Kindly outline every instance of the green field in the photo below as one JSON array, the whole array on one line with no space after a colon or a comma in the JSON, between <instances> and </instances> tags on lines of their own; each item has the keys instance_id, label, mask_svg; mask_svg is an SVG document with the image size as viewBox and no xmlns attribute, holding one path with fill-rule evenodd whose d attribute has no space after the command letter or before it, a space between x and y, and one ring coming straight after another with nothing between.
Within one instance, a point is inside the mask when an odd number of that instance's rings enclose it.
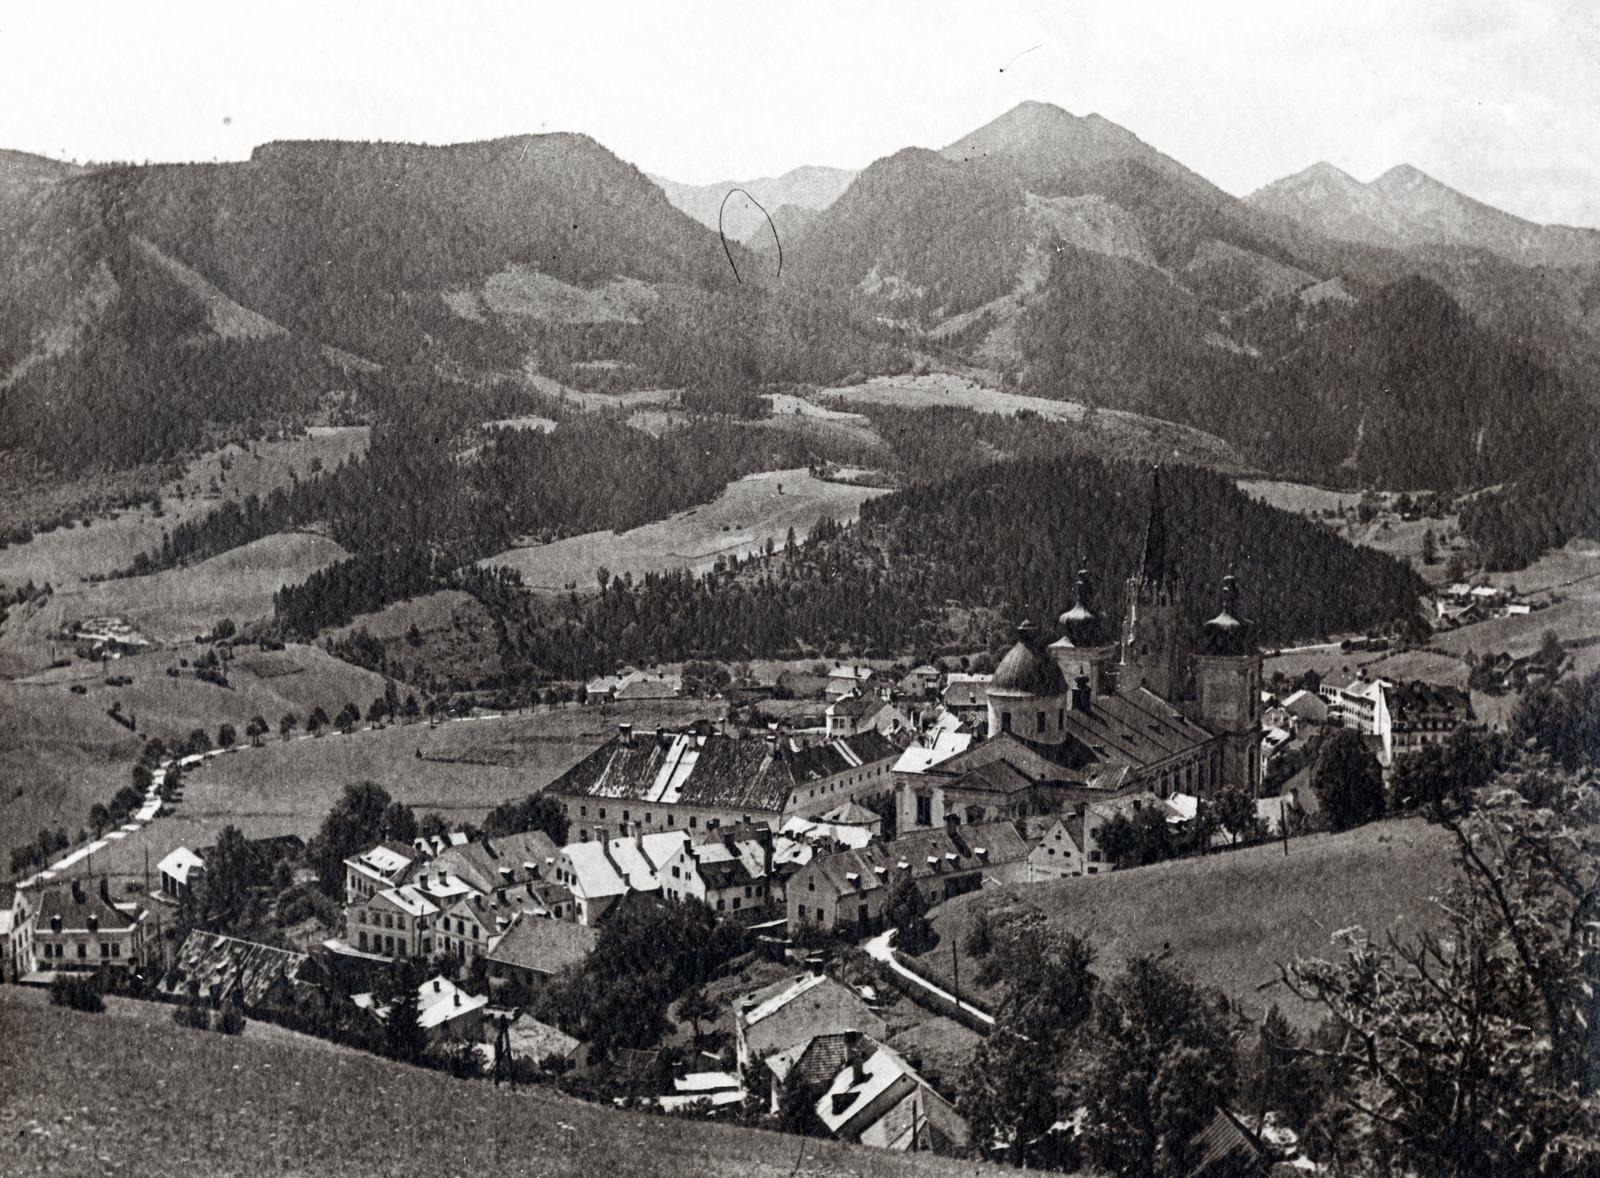
<instances>
[{"instance_id":1,"label":"green field","mask_svg":"<svg viewBox=\"0 0 1600 1178\"><path fill-rule=\"evenodd\" d=\"M30 580L64 587L91 575L106 575L128 567L139 553L160 548L162 531L203 515L225 501L263 495L290 482L293 475L307 476L318 464L329 469L366 449L369 430L363 426L313 427L302 436L281 441L252 443L246 448L234 444L201 455L188 466L181 477L162 485L163 514L157 517L148 505L93 520L90 524L38 535L27 543L0 549L0 585L21 585Z\"/></svg>"},{"instance_id":2,"label":"green field","mask_svg":"<svg viewBox=\"0 0 1600 1178\"><path fill-rule=\"evenodd\" d=\"M1108 446L1131 446L1154 457L1157 452L1163 461L1178 461L1230 470L1242 470L1245 465L1228 442L1198 429L1119 410L1100 409L1088 420L1083 404L1006 392L954 373L942 372L916 376L908 375L872 378L860 384L818 390L817 403L839 409L874 404L913 409L952 407L1010 416L1025 409L1053 422L1080 427Z\"/></svg>"},{"instance_id":3,"label":"green field","mask_svg":"<svg viewBox=\"0 0 1600 1178\"><path fill-rule=\"evenodd\" d=\"M1051 928L1075 931L1087 937L1097 950L1097 970L1103 977L1136 956L1166 952L1201 983L1221 990L1248 1014L1258 1015L1274 1001L1300 1023L1315 1021L1313 1012L1276 984L1278 963L1298 957L1333 957L1340 951L1332 938L1334 931L1358 924L1378 936L1390 928L1402 936L1432 927L1439 917L1434 903L1454 878L1453 843L1448 833L1417 818L1382 822L1341 834L1308 836L1290 841L1289 856L1276 844L1092 877L989 889L945 903L933 916L942 941L924 960L951 988L951 938L962 952L960 982L963 995L994 1001L999 987L977 986L978 962L965 955L963 942L976 912L1030 907L1046 914Z\"/></svg>"},{"instance_id":4,"label":"green field","mask_svg":"<svg viewBox=\"0 0 1600 1178\"><path fill-rule=\"evenodd\" d=\"M293 645L280 652L258 652L242 646L230 666L228 689L198 680L189 669L170 679L164 672L199 647L136 655L112 662L110 673L132 677L130 686L110 687L96 664L80 663L0 684L0 822L4 847L32 839L41 827L65 826L70 836L83 824L91 803L105 802L129 780L130 769L145 738L156 735L169 742L183 739L197 726L214 735L222 722L233 724L241 739L248 720L259 713L274 726L286 711L304 718L319 704L332 716L348 700L364 709L385 687L381 677L337 660L315 647ZM115 702L139 726L135 734L106 715ZM82 696L69 690L74 682L87 690Z\"/></svg>"},{"instance_id":5,"label":"green field","mask_svg":"<svg viewBox=\"0 0 1600 1178\"><path fill-rule=\"evenodd\" d=\"M177 1027L166 1017L90 1015L42 1005L0 989L0 1028L8 1048L0 1057L0 1173L41 1175L204 1175L216 1178L272 1173L370 1176L475 1174L626 1177L692 1173L714 1178L844 1178L948 1178L1016 1172L917 1154L913 1157L728 1126L626 1113L580 1102L544 1088L511 1091L397 1064L357 1052L247 1034L238 1040Z\"/></svg>"},{"instance_id":6,"label":"green field","mask_svg":"<svg viewBox=\"0 0 1600 1178\"><path fill-rule=\"evenodd\" d=\"M274 733L261 746L214 758L185 776L183 800L173 811L94 856L92 871L130 880L142 878L146 852L152 864L177 845L199 846L211 843L224 826L234 825L252 838L291 833L310 838L347 784L373 780L418 812L437 811L452 823L479 823L494 804L536 792L614 733L617 720L624 717L641 729L721 712L718 704L666 701L602 713L599 708L558 708L429 724L425 721L313 738L298 733L285 742Z\"/></svg>"},{"instance_id":7,"label":"green field","mask_svg":"<svg viewBox=\"0 0 1600 1178\"><path fill-rule=\"evenodd\" d=\"M486 567L507 565L517 569L526 585L538 591L560 591L572 583L585 590L596 585L596 570L603 566L617 576L629 571L635 576L674 569L709 571L719 557L753 555L768 539L781 548L790 528L803 540L820 515L827 515L841 522L857 518L862 503L885 492L879 488L859 487L814 478L804 469L757 473L730 484L716 500L626 532L594 532L542 545L514 548L479 562Z\"/></svg>"}]
</instances>

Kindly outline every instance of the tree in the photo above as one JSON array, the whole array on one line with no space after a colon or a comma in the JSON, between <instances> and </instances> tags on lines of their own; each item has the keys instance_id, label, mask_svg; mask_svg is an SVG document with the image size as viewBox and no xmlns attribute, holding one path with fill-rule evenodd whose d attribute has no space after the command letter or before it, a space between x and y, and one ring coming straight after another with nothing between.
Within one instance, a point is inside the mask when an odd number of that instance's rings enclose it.
<instances>
[{"instance_id":1,"label":"tree","mask_svg":"<svg viewBox=\"0 0 1600 1178\"><path fill-rule=\"evenodd\" d=\"M314 736L320 735L323 730L329 724L329 719L324 709L319 704L313 711L306 723L307 730Z\"/></svg>"},{"instance_id":2,"label":"tree","mask_svg":"<svg viewBox=\"0 0 1600 1178\"><path fill-rule=\"evenodd\" d=\"M258 747L262 744L264 736L269 732L269 724L264 717L258 714L252 717L246 726L246 734L252 745Z\"/></svg>"},{"instance_id":3,"label":"tree","mask_svg":"<svg viewBox=\"0 0 1600 1178\"><path fill-rule=\"evenodd\" d=\"M1423 564L1432 565L1438 562L1437 543L1433 532L1430 527L1424 531L1420 546L1420 553Z\"/></svg>"},{"instance_id":4,"label":"tree","mask_svg":"<svg viewBox=\"0 0 1600 1178\"><path fill-rule=\"evenodd\" d=\"M927 902L915 880L908 875L895 887L886 910L886 921L897 930L896 946L906 953L917 955L931 948L935 941L935 934L926 916Z\"/></svg>"},{"instance_id":5,"label":"tree","mask_svg":"<svg viewBox=\"0 0 1600 1178\"><path fill-rule=\"evenodd\" d=\"M375 724L383 720L386 713L386 703L381 695L372 700L366 714L366 721L370 724Z\"/></svg>"},{"instance_id":6,"label":"tree","mask_svg":"<svg viewBox=\"0 0 1600 1178\"><path fill-rule=\"evenodd\" d=\"M408 722L415 720L419 716L420 709L415 694L408 693L402 706L402 716Z\"/></svg>"},{"instance_id":7,"label":"tree","mask_svg":"<svg viewBox=\"0 0 1600 1178\"><path fill-rule=\"evenodd\" d=\"M384 1052L394 1059L410 1063L421 1063L426 1047L426 1035L420 1024L420 980L415 969L403 965L396 968L384 1021Z\"/></svg>"},{"instance_id":8,"label":"tree","mask_svg":"<svg viewBox=\"0 0 1600 1178\"><path fill-rule=\"evenodd\" d=\"M230 825L224 827L215 844L206 854L205 867L182 899L179 921L184 925L222 933L233 933L251 907L252 889L269 883L270 871L257 846L250 843L238 829Z\"/></svg>"},{"instance_id":9,"label":"tree","mask_svg":"<svg viewBox=\"0 0 1600 1178\"><path fill-rule=\"evenodd\" d=\"M217 741L217 746L224 749L233 747L236 742L237 734L234 726L230 723L224 723L219 726Z\"/></svg>"},{"instance_id":10,"label":"tree","mask_svg":"<svg viewBox=\"0 0 1600 1178\"><path fill-rule=\"evenodd\" d=\"M307 849L307 858L317 869L319 884L325 893L337 899L344 895L344 860L368 848L381 838L385 818L391 804L390 795L378 784L368 781L346 786L342 796L325 817L319 832Z\"/></svg>"},{"instance_id":11,"label":"tree","mask_svg":"<svg viewBox=\"0 0 1600 1178\"><path fill-rule=\"evenodd\" d=\"M1467 574L1464 563L1459 553L1453 553L1447 558L1445 576L1447 583L1454 584L1461 582Z\"/></svg>"},{"instance_id":12,"label":"tree","mask_svg":"<svg viewBox=\"0 0 1600 1178\"><path fill-rule=\"evenodd\" d=\"M502 803L489 811L484 820L484 833L493 836L515 834L539 829L547 834L557 846L566 845L569 828L569 822L564 809L554 798L541 794L530 794L523 801Z\"/></svg>"},{"instance_id":13,"label":"tree","mask_svg":"<svg viewBox=\"0 0 1600 1178\"><path fill-rule=\"evenodd\" d=\"M348 701L341 709L335 718L335 724L341 733L348 735L360 720L361 713L354 703Z\"/></svg>"},{"instance_id":14,"label":"tree","mask_svg":"<svg viewBox=\"0 0 1600 1178\"><path fill-rule=\"evenodd\" d=\"M1359 732L1348 729L1337 729L1323 739L1312 772L1312 785L1331 826L1336 830L1349 829L1381 816L1385 808L1385 795L1381 765Z\"/></svg>"},{"instance_id":15,"label":"tree","mask_svg":"<svg viewBox=\"0 0 1600 1178\"><path fill-rule=\"evenodd\" d=\"M1600 1005L1596 996L1600 962L1591 942L1600 906L1600 807L1590 784L1545 762L1502 776L1472 816L1443 821L1456 840L1461 879L1444 906L1445 933L1374 941L1359 930L1347 930L1342 961L1297 961L1282 968L1290 990L1320 1006L1342 1033L1322 1055L1340 1082L1335 1097L1368 1133L1367 1151L1402 1171L1432 1178L1594 1173L1600 1165Z\"/></svg>"},{"instance_id":16,"label":"tree","mask_svg":"<svg viewBox=\"0 0 1600 1178\"><path fill-rule=\"evenodd\" d=\"M429 811L421 816L418 822L418 836L427 839L441 838L448 835L450 828L443 816L436 811Z\"/></svg>"},{"instance_id":17,"label":"tree","mask_svg":"<svg viewBox=\"0 0 1600 1178\"><path fill-rule=\"evenodd\" d=\"M103 803L95 803L90 808L88 817L90 828L97 837L112 824L109 811Z\"/></svg>"},{"instance_id":18,"label":"tree","mask_svg":"<svg viewBox=\"0 0 1600 1178\"><path fill-rule=\"evenodd\" d=\"M210 737L203 728L193 728L185 744L186 755L197 755L208 751L211 747Z\"/></svg>"},{"instance_id":19,"label":"tree","mask_svg":"<svg viewBox=\"0 0 1600 1178\"><path fill-rule=\"evenodd\" d=\"M298 720L294 712L286 712L279 720L279 731L282 738L287 742L291 733L298 725Z\"/></svg>"},{"instance_id":20,"label":"tree","mask_svg":"<svg viewBox=\"0 0 1600 1178\"><path fill-rule=\"evenodd\" d=\"M1236 1064L1220 996L1201 989L1171 965L1149 958L1138 958L1097 997L1090 1041L1095 1052L1085 1077L1084 1100L1088 1112L1084 1135L1089 1156L1098 1164L1117 1173L1147 1178L1186 1175L1194 1163L1194 1137L1213 1117L1216 1109L1231 1102L1236 1085Z\"/></svg>"},{"instance_id":21,"label":"tree","mask_svg":"<svg viewBox=\"0 0 1600 1178\"><path fill-rule=\"evenodd\" d=\"M689 1022L692 1030L694 1048L698 1049L702 1040L701 1025L715 1020L720 1013L720 1008L707 995L703 986L698 985L691 988L679 1001L677 1011L679 1020Z\"/></svg>"},{"instance_id":22,"label":"tree","mask_svg":"<svg viewBox=\"0 0 1600 1178\"><path fill-rule=\"evenodd\" d=\"M1218 792L1211 806L1221 827L1228 831L1233 844L1254 841L1260 834L1254 801L1244 789L1237 787L1230 787Z\"/></svg>"},{"instance_id":23,"label":"tree","mask_svg":"<svg viewBox=\"0 0 1600 1178\"><path fill-rule=\"evenodd\" d=\"M418 835L417 821L411 808L400 801L392 801L384 810L380 827L380 838L407 843L412 842Z\"/></svg>"},{"instance_id":24,"label":"tree","mask_svg":"<svg viewBox=\"0 0 1600 1178\"><path fill-rule=\"evenodd\" d=\"M1013 918L995 933L991 960L1008 983L997 1009L995 1027L980 1045L968 1072L970 1082L961 1095L961 1107L971 1121L975 1141L1004 1141L1009 1161L1016 1165L1038 1163L1052 1125L1071 1115L1073 1100L1068 1080L1068 1061L1079 1030L1092 1012L1095 980L1091 970L1093 951L1082 937L1050 931L1041 916L1033 913Z\"/></svg>"},{"instance_id":25,"label":"tree","mask_svg":"<svg viewBox=\"0 0 1600 1178\"><path fill-rule=\"evenodd\" d=\"M1260 1118L1270 1111L1278 1112L1292 1128L1302 1132L1321 1104L1323 1092L1315 1062L1302 1050L1299 1036L1275 1003L1263 1018L1253 1051L1244 1057L1241 1071L1240 1098L1242 1106Z\"/></svg>"}]
</instances>

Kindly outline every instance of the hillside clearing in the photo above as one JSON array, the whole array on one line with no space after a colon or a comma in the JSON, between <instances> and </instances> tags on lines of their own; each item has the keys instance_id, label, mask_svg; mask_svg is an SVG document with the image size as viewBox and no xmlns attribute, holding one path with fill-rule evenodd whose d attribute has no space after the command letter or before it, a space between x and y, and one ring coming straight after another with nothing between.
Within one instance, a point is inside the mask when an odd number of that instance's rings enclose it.
<instances>
[{"instance_id":1,"label":"hillside clearing","mask_svg":"<svg viewBox=\"0 0 1600 1178\"><path fill-rule=\"evenodd\" d=\"M760 550L768 539L781 549L790 527L801 540L823 514L841 522L857 519L862 502L887 492L880 488L854 486L815 478L802 468L753 474L728 485L716 500L625 532L593 532L543 545L513 548L478 563L486 567L506 565L516 569L529 589L557 592L572 584L586 590L596 584L596 571L603 566L616 576L683 569L701 573L712 568L719 557L748 556Z\"/></svg>"},{"instance_id":2,"label":"hillside clearing","mask_svg":"<svg viewBox=\"0 0 1600 1178\"><path fill-rule=\"evenodd\" d=\"M827 404L850 406L878 404L910 409L952 407L1010 416L1026 410L1052 422L1071 425L1104 437L1106 443L1132 445L1160 450L1163 459L1228 470L1242 470L1245 464L1227 441L1201 430L1122 410L1098 409L1091 415L1083 404L1014 393L989 387L954 373L933 373L919 376L876 377L859 384L819 390L817 396Z\"/></svg>"},{"instance_id":3,"label":"hillside clearing","mask_svg":"<svg viewBox=\"0 0 1600 1178\"><path fill-rule=\"evenodd\" d=\"M57 529L0 550L0 585L51 582L57 589L92 575L108 575L130 566L138 553L159 550L163 531L202 516L226 501L239 501L252 494L261 497L320 467L329 469L366 450L370 431L365 426L330 427L311 427L301 436L283 440L232 444L204 453L189 464L182 476L159 487L164 511L157 516L148 505L93 519L87 526Z\"/></svg>"},{"instance_id":4,"label":"hillside clearing","mask_svg":"<svg viewBox=\"0 0 1600 1178\"><path fill-rule=\"evenodd\" d=\"M0 993L0 1016L8 1046L0 1070L0 1172L74 1176L87 1173L200 1174L222 1178L266 1172L362 1176L465 1173L634 1176L695 1173L711 1178L786 1178L790 1175L949 1178L1014 1171L921 1155L908 1156L719 1125L625 1113L580 1102L544 1088L501 1090L484 1081L464 1081L355 1052L314 1050L291 1042L239 1040L141 1020L42 1007Z\"/></svg>"},{"instance_id":5,"label":"hillside clearing","mask_svg":"<svg viewBox=\"0 0 1600 1178\"><path fill-rule=\"evenodd\" d=\"M1339 951L1332 934L1357 924L1378 937L1390 929L1402 937L1433 927L1439 916L1434 905L1455 877L1453 842L1448 833L1417 818L1379 822L1350 832L1291 839L1287 858L1278 843L1094 877L988 889L948 902L933 915L942 942L922 962L951 988L951 939L961 953L961 995L995 1001L1000 983L985 988L976 982L980 964L965 953L965 937L977 912L1032 908L1045 914L1052 929L1077 931L1094 944L1100 976L1115 972L1133 957L1165 953L1202 983L1219 989L1250 1017L1257 1017L1274 1002L1302 1026L1316 1022L1316 1012L1278 986L1277 963L1299 957L1335 957Z\"/></svg>"}]
</instances>

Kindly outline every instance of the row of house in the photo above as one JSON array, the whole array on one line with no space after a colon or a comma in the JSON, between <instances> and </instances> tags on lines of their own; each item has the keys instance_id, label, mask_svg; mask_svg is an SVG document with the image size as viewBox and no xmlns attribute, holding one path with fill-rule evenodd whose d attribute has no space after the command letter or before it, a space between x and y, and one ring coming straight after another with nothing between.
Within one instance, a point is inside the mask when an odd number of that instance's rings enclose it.
<instances>
[{"instance_id":1,"label":"row of house","mask_svg":"<svg viewBox=\"0 0 1600 1178\"><path fill-rule=\"evenodd\" d=\"M1445 744L1456 730L1477 723L1469 692L1462 689L1416 681L1398 684L1385 680L1359 677L1343 687L1325 683L1319 691L1328 706L1328 722L1375 738L1380 762L1387 769L1397 756L1419 750L1429 744Z\"/></svg>"}]
</instances>

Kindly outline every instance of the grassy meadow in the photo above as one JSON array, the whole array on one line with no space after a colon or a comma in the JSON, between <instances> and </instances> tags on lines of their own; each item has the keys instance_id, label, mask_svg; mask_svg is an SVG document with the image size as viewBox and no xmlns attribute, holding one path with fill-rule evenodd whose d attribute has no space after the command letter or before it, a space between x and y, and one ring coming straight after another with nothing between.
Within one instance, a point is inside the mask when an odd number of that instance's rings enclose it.
<instances>
[{"instance_id":1,"label":"grassy meadow","mask_svg":"<svg viewBox=\"0 0 1600 1178\"><path fill-rule=\"evenodd\" d=\"M951 939L959 952L962 996L994 1001L1000 985L978 985L979 962L966 955L964 941L977 913L1031 908L1045 914L1052 929L1071 930L1087 937L1096 950L1098 973L1113 973L1134 956L1167 954L1201 983L1221 990L1243 1011L1256 1017L1275 1001L1293 1021L1316 1022L1314 1013L1277 984L1277 963L1300 957L1335 957L1334 932L1358 924L1377 937L1391 929L1401 936L1433 927L1437 917L1435 903L1455 878L1453 843L1448 833L1417 818L1380 822L1342 834L1316 835L1290 840L1288 857L1277 843L1092 877L988 889L946 903L932 917L942 941L923 960L951 988Z\"/></svg>"},{"instance_id":2,"label":"grassy meadow","mask_svg":"<svg viewBox=\"0 0 1600 1178\"><path fill-rule=\"evenodd\" d=\"M922 1155L910 1156L722 1125L622 1112L574 1100L542 1087L513 1092L344 1050L246 1034L239 1039L176 1027L164 1007L151 1019L85 1014L37 1004L9 989L0 991L0 1027L9 1048L0 1058L0 1172L18 1175L203 1175L222 1178L268 1173L382 1176L479 1173L624 1178L693 1173L710 1178L951 1178L1016 1172Z\"/></svg>"}]
</instances>

